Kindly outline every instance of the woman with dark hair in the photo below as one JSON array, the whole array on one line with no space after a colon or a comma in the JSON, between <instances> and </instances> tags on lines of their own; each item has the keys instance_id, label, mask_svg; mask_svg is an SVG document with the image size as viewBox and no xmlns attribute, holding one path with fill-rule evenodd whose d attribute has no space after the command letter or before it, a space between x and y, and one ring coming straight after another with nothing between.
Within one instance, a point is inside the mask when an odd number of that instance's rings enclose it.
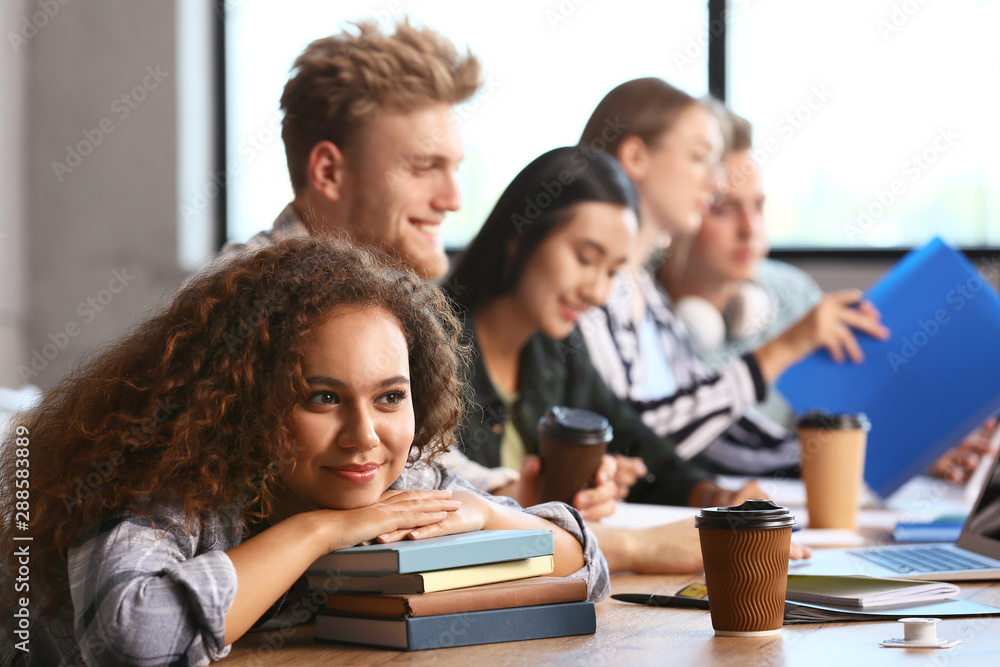
<instances>
[{"instance_id":1,"label":"woman with dark hair","mask_svg":"<svg viewBox=\"0 0 1000 667\"><path fill-rule=\"evenodd\" d=\"M467 375L478 409L469 411L458 435L468 459L488 469L521 470L521 481L497 490L528 502L536 491L532 479L537 472L537 444L537 422L547 408L554 405L588 409L607 417L613 427L614 439L609 448L626 470L611 487L635 502L686 505L724 505L752 495L760 497L756 485L736 493L720 488L706 473L678 459L669 442L658 437L642 424L637 415L610 392L594 369L575 325L582 312L607 300L614 277L625 262L638 225L635 189L614 159L580 146L555 149L534 160L510 183L446 284L465 317L465 328L475 350ZM660 553L644 553L629 541L627 554L617 553L626 541L601 537L608 528L592 524L612 569L691 571L700 565L700 557L689 550L682 556L669 551L685 547L671 540L649 539L643 547ZM575 502L588 515L580 493Z\"/></svg>"},{"instance_id":2,"label":"woman with dark hair","mask_svg":"<svg viewBox=\"0 0 1000 667\"><path fill-rule=\"evenodd\" d=\"M625 221L630 234L634 233L638 204L635 188L625 173L603 154L581 147L565 147L552 150L538 157L523 169L507 187L453 272L450 290L455 300L468 312L493 299L514 292L531 257L556 226L568 221L582 210L614 212ZM507 252L497 252L501 247Z\"/></svg>"},{"instance_id":3,"label":"woman with dark hair","mask_svg":"<svg viewBox=\"0 0 1000 667\"><path fill-rule=\"evenodd\" d=\"M34 664L203 664L227 655L229 645L253 626L279 627L307 621L319 603L305 597L304 570L320 555L365 541L412 539L479 529L540 528L554 532L556 574L586 577L591 598L603 598L608 588L607 567L576 511L558 502L523 511L510 500L493 499L426 461L450 445L462 417L460 325L441 290L365 251L327 238L293 239L229 261L187 284L167 308L85 363L44 397L39 407L19 420L2 460L3 479L12 481L0 496L2 542L12 555L22 534L12 522L16 502L26 502L31 519L31 653L4 646L4 665L18 658ZM23 460L30 464L30 501L12 498L13 481L22 478ZM19 594L5 586L0 606L8 620ZM12 582L16 566L8 556L0 573Z\"/></svg>"}]
</instances>

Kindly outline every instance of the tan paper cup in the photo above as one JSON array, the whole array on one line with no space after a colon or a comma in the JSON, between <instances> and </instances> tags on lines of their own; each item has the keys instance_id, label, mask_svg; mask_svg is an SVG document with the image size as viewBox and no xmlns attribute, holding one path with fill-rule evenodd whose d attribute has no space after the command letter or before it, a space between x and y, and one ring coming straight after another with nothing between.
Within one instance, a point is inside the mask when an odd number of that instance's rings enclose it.
<instances>
[{"instance_id":1,"label":"tan paper cup","mask_svg":"<svg viewBox=\"0 0 1000 667\"><path fill-rule=\"evenodd\" d=\"M856 530L861 488L863 478L868 422L864 415L843 414L837 415L813 412L805 414L798 422L798 432L801 449L801 474L805 489L810 528L844 529Z\"/></svg>"},{"instance_id":2,"label":"tan paper cup","mask_svg":"<svg viewBox=\"0 0 1000 667\"><path fill-rule=\"evenodd\" d=\"M783 623L791 533L796 519L787 509L767 500L748 500L739 506L702 509L695 519L699 531L712 624L716 635L744 637L778 635Z\"/></svg>"},{"instance_id":3,"label":"tan paper cup","mask_svg":"<svg viewBox=\"0 0 1000 667\"><path fill-rule=\"evenodd\" d=\"M541 502L556 501L572 503L573 496L592 481L612 436L611 426L603 416L590 411L556 406L549 409L539 422L539 454L541 461L539 492Z\"/></svg>"}]
</instances>

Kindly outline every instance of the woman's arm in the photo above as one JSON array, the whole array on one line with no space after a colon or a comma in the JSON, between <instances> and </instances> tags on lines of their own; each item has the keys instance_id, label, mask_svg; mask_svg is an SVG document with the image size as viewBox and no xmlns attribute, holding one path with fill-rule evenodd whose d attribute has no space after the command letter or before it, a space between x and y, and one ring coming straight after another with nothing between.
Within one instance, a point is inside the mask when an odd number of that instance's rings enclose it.
<instances>
[{"instance_id":1,"label":"woman's arm","mask_svg":"<svg viewBox=\"0 0 1000 667\"><path fill-rule=\"evenodd\" d=\"M174 510L161 510L151 517L128 513L116 521L105 521L68 553L68 570L77 642L88 664L200 664L225 656L229 646L269 609L316 558L342 546L349 546L403 526L414 528L440 520L460 505L445 491L388 491L378 504L358 510L309 512L291 517L241 544L241 526L238 520L225 521L213 516L199 523Z\"/></svg>"},{"instance_id":2,"label":"woman's arm","mask_svg":"<svg viewBox=\"0 0 1000 667\"><path fill-rule=\"evenodd\" d=\"M551 502L522 509L511 497L492 496L472 487L467 481L448 472L421 463L406 470L394 486L449 488L463 504L461 510L450 515L440 523L416 530L416 539L422 539L440 534L463 532L479 529L539 529L552 531L555 549L555 574L559 576L577 576L588 581L588 598L596 602L607 596L610 588L608 567L595 538L576 509L559 502ZM407 537L412 531L401 531L391 535L391 539Z\"/></svg>"},{"instance_id":3,"label":"woman's arm","mask_svg":"<svg viewBox=\"0 0 1000 667\"><path fill-rule=\"evenodd\" d=\"M553 534L555 565L554 576L569 576L584 567L583 549L581 543L571 534L556 524L513 507L504 506L469 491L456 491L453 497L462 503L462 507L439 522L413 530L406 529L390 533L388 541L405 538L420 539L477 530L501 530L528 529L547 530Z\"/></svg>"},{"instance_id":4,"label":"woman's arm","mask_svg":"<svg viewBox=\"0 0 1000 667\"><path fill-rule=\"evenodd\" d=\"M540 471L540 462L537 456L529 455L524 458L520 472L505 467L489 468L471 460L457 449L453 447L439 457L438 461L443 468L464 479L477 489L489 494L513 497L522 507L538 504L538 478ZM592 488L583 489L575 494L572 504L587 520L598 520L615 512L618 500L626 496L637 475L646 475L645 467L640 460L619 459L606 454L595 474L596 485ZM622 470L618 468L618 460L622 461Z\"/></svg>"},{"instance_id":5,"label":"woman's arm","mask_svg":"<svg viewBox=\"0 0 1000 667\"><path fill-rule=\"evenodd\" d=\"M217 543L225 547L238 541L239 527L213 516L200 526L189 526L183 513L164 509L152 517L130 514L104 521L67 552L67 566L74 621L74 635L85 662L95 665L110 664L157 665L175 663L200 664L223 657L229 652L224 640L224 618L237 589L236 573L223 551L200 551L202 543Z\"/></svg>"},{"instance_id":6,"label":"woman's arm","mask_svg":"<svg viewBox=\"0 0 1000 667\"><path fill-rule=\"evenodd\" d=\"M225 643L230 644L244 634L305 571L316 559L332 551L389 534L402 528L406 530L427 527L443 520L462 506L458 499L451 499L451 491L387 491L377 503L368 507L345 511L321 510L297 514L271 527L254 537L227 551L236 571L239 584L235 597L225 619Z\"/></svg>"}]
</instances>

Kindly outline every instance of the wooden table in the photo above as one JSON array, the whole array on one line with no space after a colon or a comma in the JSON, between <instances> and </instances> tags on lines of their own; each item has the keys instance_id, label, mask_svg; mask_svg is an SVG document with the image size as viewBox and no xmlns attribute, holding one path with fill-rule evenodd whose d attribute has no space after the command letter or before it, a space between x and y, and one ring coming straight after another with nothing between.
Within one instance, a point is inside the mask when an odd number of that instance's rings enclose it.
<instances>
[{"instance_id":1,"label":"wooden table","mask_svg":"<svg viewBox=\"0 0 1000 667\"><path fill-rule=\"evenodd\" d=\"M881 648L878 642L904 634L899 622L843 623L785 626L780 636L765 638L715 638L708 611L646 607L608 599L597 604L597 631L595 635L462 647L409 653L315 642L315 625L302 626L283 632L253 633L236 642L231 655L219 663L225 667L341 665L420 664L492 667L503 665L545 665L554 664L608 666L674 665L751 667L777 665L820 667L866 667L870 665L996 665L1000 659L1000 617L943 620L938 626L939 638L963 640L959 646L949 649L911 649ZM673 593L688 584L703 579L703 575L643 575L621 574L612 576L612 593ZM693 516L691 508L655 508L639 505L616 515L616 524L638 526ZM866 509L863 534L869 542L884 541L885 533L901 510L897 505L891 512ZM996 583L961 583L961 598L1000 607L1000 582ZM938 493L934 507L943 512L952 509ZM918 486L917 499L927 494Z\"/></svg>"},{"instance_id":2,"label":"wooden table","mask_svg":"<svg viewBox=\"0 0 1000 667\"><path fill-rule=\"evenodd\" d=\"M603 666L678 665L707 666L808 665L812 667L863 667L869 665L993 665L1000 659L1000 618L943 620L938 626L938 637L963 640L961 645L950 649L892 649L879 647L880 640L902 636L902 625L895 622L853 623L785 626L781 635L771 638L715 638L708 611L643 607L609 599L597 604L598 632L594 635L411 652L371 649L315 642L315 625L299 626L288 632L252 633L236 643L229 657L217 664L224 667L251 666L373 665L392 664L477 665L492 667L501 665L558 664ZM671 593L699 578L695 575L613 575L612 592L648 592ZM961 584L963 598L1000 607L1000 584L965 584Z\"/></svg>"}]
</instances>

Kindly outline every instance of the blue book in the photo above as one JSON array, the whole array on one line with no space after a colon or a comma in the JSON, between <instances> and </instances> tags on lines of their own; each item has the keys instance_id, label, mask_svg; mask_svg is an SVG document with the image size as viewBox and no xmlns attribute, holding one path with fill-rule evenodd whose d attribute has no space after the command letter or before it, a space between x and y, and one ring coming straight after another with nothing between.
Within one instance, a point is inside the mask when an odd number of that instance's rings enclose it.
<instances>
[{"instance_id":1,"label":"blue book","mask_svg":"<svg viewBox=\"0 0 1000 667\"><path fill-rule=\"evenodd\" d=\"M362 617L317 613L317 640L328 641L413 651L419 650L588 634L596 633L596 614L593 602L582 601L565 603L416 617L395 618Z\"/></svg>"},{"instance_id":2,"label":"blue book","mask_svg":"<svg viewBox=\"0 0 1000 667\"><path fill-rule=\"evenodd\" d=\"M306 571L311 573L332 572L343 575L368 575L416 573L554 555L554 544L551 531L543 530L483 530L424 539L358 546L337 550L318 559Z\"/></svg>"},{"instance_id":3,"label":"blue book","mask_svg":"<svg viewBox=\"0 0 1000 667\"><path fill-rule=\"evenodd\" d=\"M963 255L937 238L905 256L865 294L878 309L892 336L885 342L861 334L859 341L866 360L860 364L834 362L826 350L820 350L786 372L777 385L799 414L815 408L833 412L865 412L871 423L865 465L865 482L883 498L931 465L943 453L1000 410L1000 296ZM995 277L998 266L987 266L983 272Z\"/></svg>"}]
</instances>

